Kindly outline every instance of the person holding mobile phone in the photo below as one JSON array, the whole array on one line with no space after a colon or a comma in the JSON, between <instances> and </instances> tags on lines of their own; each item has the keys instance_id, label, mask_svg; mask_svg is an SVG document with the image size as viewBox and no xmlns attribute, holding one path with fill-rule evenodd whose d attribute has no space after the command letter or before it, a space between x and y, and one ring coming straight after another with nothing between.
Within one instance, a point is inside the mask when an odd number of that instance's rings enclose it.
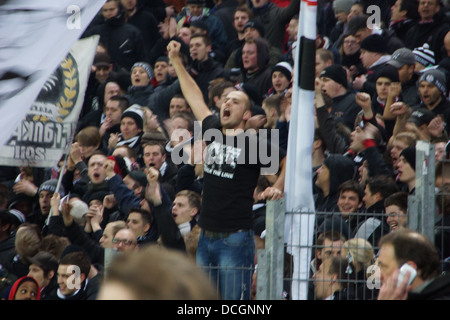
<instances>
[{"instance_id":1,"label":"person holding mobile phone","mask_svg":"<svg viewBox=\"0 0 450 320\"><path fill-rule=\"evenodd\" d=\"M385 235L380 241L380 248L377 263L380 270L380 278L382 285L378 296L378 300L419 300L450 299L450 276L442 274L439 256L435 247L430 240L420 233L405 228Z\"/></svg>"}]
</instances>

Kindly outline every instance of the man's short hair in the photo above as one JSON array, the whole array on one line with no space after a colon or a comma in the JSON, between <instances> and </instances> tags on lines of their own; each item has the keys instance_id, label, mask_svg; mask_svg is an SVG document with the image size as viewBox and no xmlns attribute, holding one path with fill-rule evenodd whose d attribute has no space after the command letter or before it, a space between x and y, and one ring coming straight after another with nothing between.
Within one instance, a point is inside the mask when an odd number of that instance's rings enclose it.
<instances>
[{"instance_id":1,"label":"man's short hair","mask_svg":"<svg viewBox=\"0 0 450 320\"><path fill-rule=\"evenodd\" d=\"M122 111L122 112L126 110L130 105L129 99L122 95L114 95L116 96L112 96L109 101L115 101L119 102L119 107Z\"/></svg>"},{"instance_id":2,"label":"man's short hair","mask_svg":"<svg viewBox=\"0 0 450 320\"><path fill-rule=\"evenodd\" d=\"M242 4L235 8L234 15L237 12L244 12L248 14L249 20L253 18L253 12L246 4Z\"/></svg>"},{"instance_id":3,"label":"man's short hair","mask_svg":"<svg viewBox=\"0 0 450 320\"><path fill-rule=\"evenodd\" d=\"M389 244L393 246L396 262L399 267L409 261L413 261L417 266L418 274L422 280L432 280L440 274L440 258L435 246L433 244L427 237L421 234L405 228L397 231L389 233L382 237L379 244L380 248L385 245Z\"/></svg>"},{"instance_id":4,"label":"man's short hair","mask_svg":"<svg viewBox=\"0 0 450 320\"><path fill-rule=\"evenodd\" d=\"M76 252L71 252L64 255L61 259L59 263L59 265L74 265L79 267L80 269L80 273L85 274L86 278L89 274L91 266L91 262L88 255L85 252L81 251L74 251Z\"/></svg>"},{"instance_id":5,"label":"man's short hair","mask_svg":"<svg viewBox=\"0 0 450 320\"><path fill-rule=\"evenodd\" d=\"M150 226L153 222L154 221L153 216L149 211L141 208L135 207L136 208L131 208L129 212L130 214L133 213L137 213L141 215L143 222L143 224L150 224Z\"/></svg>"},{"instance_id":6,"label":"man's short hair","mask_svg":"<svg viewBox=\"0 0 450 320\"><path fill-rule=\"evenodd\" d=\"M201 196L199 193L189 190L180 190L175 196L175 198L179 196L185 196L188 200L189 206L192 208L197 208L199 211L201 207Z\"/></svg>"},{"instance_id":7,"label":"man's short hair","mask_svg":"<svg viewBox=\"0 0 450 320\"><path fill-rule=\"evenodd\" d=\"M319 55L320 59L325 62L332 61L330 62L334 63L334 56L332 51L324 48L320 48L316 50L316 55Z\"/></svg>"},{"instance_id":8,"label":"man's short hair","mask_svg":"<svg viewBox=\"0 0 450 320\"><path fill-rule=\"evenodd\" d=\"M190 39L198 38L202 38L205 45L207 46L211 46L212 44L211 38L206 34L200 33L196 33L192 34Z\"/></svg>"},{"instance_id":9,"label":"man's short hair","mask_svg":"<svg viewBox=\"0 0 450 320\"><path fill-rule=\"evenodd\" d=\"M399 133L393 137L393 140L398 140L403 142L408 145L406 146L414 147L416 143L417 139L417 135L415 133L409 132L401 132Z\"/></svg>"},{"instance_id":10,"label":"man's short hair","mask_svg":"<svg viewBox=\"0 0 450 320\"><path fill-rule=\"evenodd\" d=\"M271 96L264 99L263 102L269 109L275 109L278 116L281 114L280 105L282 101L282 96L278 94L275 94Z\"/></svg>"},{"instance_id":11,"label":"man's short hair","mask_svg":"<svg viewBox=\"0 0 450 320\"><path fill-rule=\"evenodd\" d=\"M82 146L88 147L92 146L97 147L100 145L102 138L100 134L99 128L96 126L89 126L84 128L77 133L75 137L75 141L79 143Z\"/></svg>"},{"instance_id":12,"label":"man's short hair","mask_svg":"<svg viewBox=\"0 0 450 320\"><path fill-rule=\"evenodd\" d=\"M407 213L408 201L408 193L406 192L396 192L387 197L384 201L384 204L385 208L389 206L395 205L400 208L400 210L404 212L405 213Z\"/></svg>"},{"instance_id":13,"label":"man's short hair","mask_svg":"<svg viewBox=\"0 0 450 320\"><path fill-rule=\"evenodd\" d=\"M177 111L172 115L171 119L179 118L184 119L187 123L187 130L191 132L195 131L194 130L194 121L195 121L193 113L189 111Z\"/></svg>"},{"instance_id":14,"label":"man's short hair","mask_svg":"<svg viewBox=\"0 0 450 320\"><path fill-rule=\"evenodd\" d=\"M345 236L343 236L340 232L336 231L327 231L325 232L320 234L318 238L317 239L317 247L318 245L320 250L321 249L320 246L323 246L325 242L325 239L327 239L331 241L331 242L340 241L345 242L346 240Z\"/></svg>"},{"instance_id":15,"label":"man's short hair","mask_svg":"<svg viewBox=\"0 0 450 320\"><path fill-rule=\"evenodd\" d=\"M351 179L353 180L347 180L340 184L337 190L337 193L340 197L341 193L348 191L352 191L354 192L358 195L358 199L360 203L361 202L364 196L364 190L360 183L355 180Z\"/></svg>"},{"instance_id":16,"label":"man's short hair","mask_svg":"<svg viewBox=\"0 0 450 320\"><path fill-rule=\"evenodd\" d=\"M162 155L166 155L166 151L164 145L159 142L160 141L153 140L149 140L149 141L144 142L142 146L143 150L148 146L158 146Z\"/></svg>"}]
</instances>

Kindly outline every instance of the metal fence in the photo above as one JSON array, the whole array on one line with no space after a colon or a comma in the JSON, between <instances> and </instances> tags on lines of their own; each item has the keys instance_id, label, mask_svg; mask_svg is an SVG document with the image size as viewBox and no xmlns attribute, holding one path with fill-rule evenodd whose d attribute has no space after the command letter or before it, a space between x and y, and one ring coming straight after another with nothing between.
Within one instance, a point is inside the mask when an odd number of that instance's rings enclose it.
<instances>
[{"instance_id":1,"label":"metal fence","mask_svg":"<svg viewBox=\"0 0 450 320\"><path fill-rule=\"evenodd\" d=\"M367 214L359 213L348 219L355 219L353 225L359 225L363 221L367 221L365 229L358 230L357 238L364 240L349 242L342 246L346 239L324 242L316 228L325 219L331 220L321 232L328 235L334 231L344 233L344 225L331 217L340 213L320 212L285 212L284 199L276 201L267 202L265 248L257 251L258 270L257 274L256 299L265 300L296 299L317 299L326 297L320 289L322 279L313 276L320 266L317 262L321 255L330 256L341 256L352 260L344 259L340 265L338 259L333 260L340 269L339 272L342 283L346 283L348 290L343 291L347 296L340 299L376 299L381 284L377 273L376 258L378 251L378 240L389 231L384 213ZM415 194L408 197L408 227L425 235L434 243L436 235L441 235L438 245L443 251L448 250L450 228L443 223L439 224L441 217L438 213L436 203L437 190L435 186L435 160L434 145L419 140L416 146L416 181ZM448 261L444 252L440 252L443 270L448 268ZM309 239L313 242L306 245L298 239L298 234ZM290 223L295 216L300 224ZM288 238L293 235L297 235L296 241ZM347 230L348 234L353 235L355 230ZM311 231L310 225L317 226ZM438 194L446 196L442 190ZM450 187L447 193L450 200ZM446 244L448 249L442 249Z\"/></svg>"}]
</instances>

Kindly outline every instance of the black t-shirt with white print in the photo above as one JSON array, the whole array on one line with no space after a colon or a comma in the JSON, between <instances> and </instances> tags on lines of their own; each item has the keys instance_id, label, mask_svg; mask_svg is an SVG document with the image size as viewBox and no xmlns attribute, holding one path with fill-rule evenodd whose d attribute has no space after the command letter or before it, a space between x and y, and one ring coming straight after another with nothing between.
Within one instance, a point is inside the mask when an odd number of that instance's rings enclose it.
<instances>
[{"instance_id":1,"label":"black t-shirt with white print","mask_svg":"<svg viewBox=\"0 0 450 320\"><path fill-rule=\"evenodd\" d=\"M206 230L218 232L231 232L239 230L252 228L252 219L253 193L262 168L270 167L271 173L276 173L279 168L279 163L285 156L284 152L275 145L257 135L243 132L237 135L224 135L221 130L220 120L214 115L210 115L203 120L202 125L203 138L206 143L206 154L204 164L204 172L202 206L199 222L200 227Z\"/></svg>"}]
</instances>

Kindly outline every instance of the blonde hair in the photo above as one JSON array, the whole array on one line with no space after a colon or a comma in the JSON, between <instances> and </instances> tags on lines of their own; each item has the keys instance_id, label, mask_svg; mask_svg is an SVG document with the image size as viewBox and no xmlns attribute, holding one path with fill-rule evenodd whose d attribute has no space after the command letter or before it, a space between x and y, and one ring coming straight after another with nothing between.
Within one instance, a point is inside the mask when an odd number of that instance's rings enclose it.
<instances>
[{"instance_id":1,"label":"blonde hair","mask_svg":"<svg viewBox=\"0 0 450 320\"><path fill-rule=\"evenodd\" d=\"M367 240L360 238L353 238L346 241L343 246L341 253L341 255L349 261L349 263L352 263L355 268L357 272L366 268L373 263L374 256L374 251L372 246Z\"/></svg>"}]
</instances>

